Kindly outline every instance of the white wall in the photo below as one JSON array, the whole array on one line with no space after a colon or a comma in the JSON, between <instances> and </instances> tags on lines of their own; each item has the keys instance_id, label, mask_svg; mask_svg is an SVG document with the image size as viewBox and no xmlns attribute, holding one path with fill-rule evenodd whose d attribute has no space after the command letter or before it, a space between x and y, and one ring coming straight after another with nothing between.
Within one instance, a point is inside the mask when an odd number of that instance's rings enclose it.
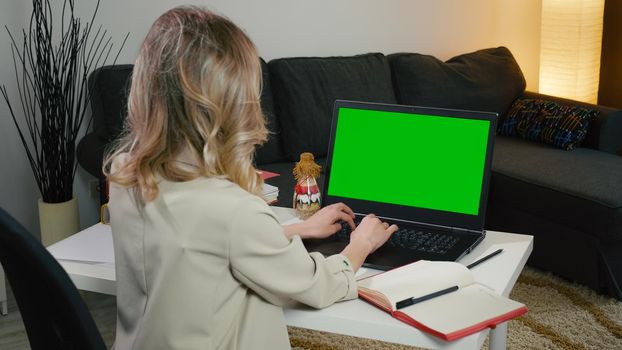
<instances>
[{"instance_id":1,"label":"white wall","mask_svg":"<svg viewBox=\"0 0 622 350\"><path fill-rule=\"evenodd\" d=\"M38 196L38 190L35 184L25 152L23 148L4 100L0 96L0 206L14 216L24 225L33 232L38 232L38 218L36 214L36 203ZM3 27L0 33L0 85L5 85L13 101L17 101L17 96L12 57L10 49L8 35ZM22 26L21 18L27 16L23 1L5 1L0 6L0 23L9 27Z\"/></svg>"},{"instance_id":2,"label":"white wall","mask_svg":"<svg viewBox=\"0 0 622 350\"><path fill-rule=\"evenodd\" d=\"M265 59L292 56L315 56L348 55L370 52L419 52L446 59L458 54L501 45L509 47L521 65L531 90L537 90L541 0L514 1L510 0L319 0L312 1L292 0L210 0L206 1L180 0L103 0L96 22L103 24L119 44L126 31L132 33L117 63L132 63L140 45L152 22L164 11L175 6L189 3L203 5L229 17L247 32ZM4 104L0 102L0 206L5 207L31 229L37 231L36 206L37 192L29 169L25 162L25 154L15 136L15 130L6 112ZM76 193L80 202L82 226L97 221L97 200L89 198L87 186L90 176L80 171L76 183ZM3 1L0 5L0 20L11 27L24 26L28 16L20 1ZM5 35L0 34L0 79L11 88L12 67L7 54L8 43ZM95 0L77 1L78 10L85 18L92 11Z\"/></svg>"}]
</instances>

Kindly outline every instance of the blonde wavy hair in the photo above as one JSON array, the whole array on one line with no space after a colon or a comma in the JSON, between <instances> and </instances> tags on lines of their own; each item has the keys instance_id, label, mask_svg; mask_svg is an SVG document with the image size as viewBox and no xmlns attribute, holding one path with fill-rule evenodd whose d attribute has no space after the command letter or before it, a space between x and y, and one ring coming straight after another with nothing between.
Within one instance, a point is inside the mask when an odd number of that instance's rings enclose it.
<instances>
[{"instance_id":1,"label":"blonde wavy hair","mask_svg":"<svg viewBox=\"0 0 622 350\"><path fill-rule=\"evenodd\" d=\"M261 67L256 48L244 32L227 19L200 7L176 7L156 19L143 43L134 66L128 102L128 114L124 133L112 151L108 152L104 162L104 172L110 180L123 186L134 187L138 199L143 202L153 200L159 194L158 177L171 181L188 181L202 176L226 178L252 193L259 194L262 181L253 165L254 147L265 142L268 134L260 105ZM191 169L175 159L188 149L200 163ZM127 160L112 174L110 168L114 159L122 153L128 153Z\"/></svg>"}]
</instances>

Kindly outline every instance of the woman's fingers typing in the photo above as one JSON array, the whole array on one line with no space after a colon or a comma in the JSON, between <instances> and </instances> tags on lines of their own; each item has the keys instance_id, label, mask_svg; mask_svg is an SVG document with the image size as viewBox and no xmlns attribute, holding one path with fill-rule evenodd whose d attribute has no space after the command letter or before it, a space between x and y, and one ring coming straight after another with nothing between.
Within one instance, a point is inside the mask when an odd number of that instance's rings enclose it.
<instances>
[{"instance_id":1,"label":"woman's fingers typing","mask_svg":"<svg viewBox=\"0 0 622 350\"><path fill-rule=\"evenodd\" d=\"M389 238L398 228L396 225L390 225L387 223L382 221L373 214L368 214L361 222L357 229L352 232L351 239L362 239L367 241L371 246L373 251L374 251L385 243Z\"/></svg>"},{"instance_id":2,"label":"woman's fingers typing","mask_svg":"<svg viewBox=\"0 0 622 350\"><path fill-rule=\"evenodd\" d=\"M327 237L335 233L341 228L340 221L346 222L353 230L356 228L354 221L354 213L348 206L342 203L335 203L321 209L316 213L305 221L301 232L297 232L304 238L322 238Z\"/></svg>"}]
</instances>

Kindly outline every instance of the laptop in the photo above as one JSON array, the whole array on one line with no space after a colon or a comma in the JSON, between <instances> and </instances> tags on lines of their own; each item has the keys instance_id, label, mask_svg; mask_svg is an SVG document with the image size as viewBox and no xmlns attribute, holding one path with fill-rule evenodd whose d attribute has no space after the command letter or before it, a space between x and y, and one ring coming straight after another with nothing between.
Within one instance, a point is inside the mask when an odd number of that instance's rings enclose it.
<instances>
[{"instance_id":1,"label":"laptop","mask_svg":"<svg viewBox=\"0 0 622 350\"><path fill-rule=\"evenodd\" d=\"M334 107L322 197L323 205L343 202L353 209L358 223L366 214L373 213L384 221L397 224L400 228L387 242L366 259L365 266L385 270L404 265L422 259L440 261L457 261L479 244L485 237L484 225L497 113L336 100ZM329 238L304 240L308 251L318 251L326 255L339 254L348 243L350 230L344 222L342 230Z\"/></svg>"}]
</instances>

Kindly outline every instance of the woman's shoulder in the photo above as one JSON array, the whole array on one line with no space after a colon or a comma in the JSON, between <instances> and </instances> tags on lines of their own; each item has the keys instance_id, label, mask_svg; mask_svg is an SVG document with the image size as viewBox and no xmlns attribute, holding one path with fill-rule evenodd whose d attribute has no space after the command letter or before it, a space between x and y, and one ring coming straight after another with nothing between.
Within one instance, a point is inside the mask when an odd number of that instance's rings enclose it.
<instances>
[{"instance_id":1,"label":"woman's shoulder","mask_svg":"<svg viewBox=\"0 0 622 350\"><path fill-rule=\"evenodd\" d=\"M118 169L122 168L129 158L129 154L127 152L123 152L118 154L112 158L112 162L110 164L110 173L115 173Z\"/></svg>"},{"instance_id":2,"label":"woman's shoulder","mask_svg":"<svg viewBox=\"0 0 622 350\"><path fill-rule=\"evenodd\" d=\"M259 215L266 214L270 215L271 210L265 201L261 198L246 191L233 182L219 178L199 178L191 181L175 183L166 181L160 185L160 194L163 201L174 211L180 215L198 215L206 220L223 219L230 219L234 217L238 220L249 220Z\"/></svg>"},{"instance_id":3,"label":"woman's shoulder","mask_svg":"<svg viewBox=\"0 0 622 350\"><path fill-rule=\"evenodd\" d=\"M254 206L263 204L267 205L261 198L246 191L236 184L224 178L212 177L200 177L194 180L183 182L178 182L162 181L160 184L160 189L165 196L168 193L184 193L187 200L199 202L206 202L234 205L237 203L254 203Z\"/></svg>"}]
</instances>

